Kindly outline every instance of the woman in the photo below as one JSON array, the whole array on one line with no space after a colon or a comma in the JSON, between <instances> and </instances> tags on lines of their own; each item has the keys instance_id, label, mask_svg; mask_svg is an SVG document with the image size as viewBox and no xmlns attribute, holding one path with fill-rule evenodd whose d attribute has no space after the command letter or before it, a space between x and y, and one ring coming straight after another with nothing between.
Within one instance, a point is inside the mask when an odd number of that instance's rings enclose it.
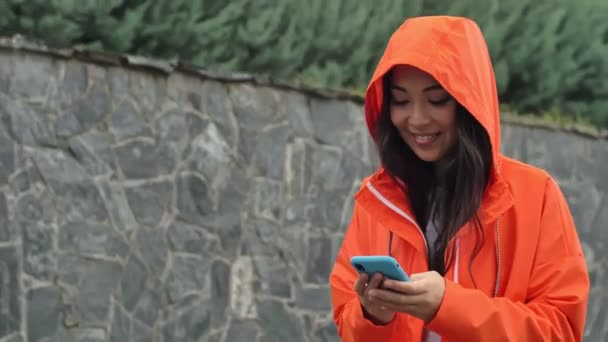
<instances>
[{"instance_id":1,"label":"woman","mask_svg":"<svg viewBox=\"0 0 608 342\"><path fill-rule=\"evenodd\" d=\"M557 184L547 172L508 158L500 153L499 109L494 75L488 51L479 27L472 20L456 17L439 16L414 18L406 21L392 36L369 85L365 100L366 123L379 151L383 167L365 180L355 198L354 212L330 278L335 321L343 341L582 341L589 288L589 278L582 250L568 206ZM392 255L411 276L412 282L385 281L378 273L372 279L358 275L349 262L353 255Z\"/></svg>"}]
</instances>

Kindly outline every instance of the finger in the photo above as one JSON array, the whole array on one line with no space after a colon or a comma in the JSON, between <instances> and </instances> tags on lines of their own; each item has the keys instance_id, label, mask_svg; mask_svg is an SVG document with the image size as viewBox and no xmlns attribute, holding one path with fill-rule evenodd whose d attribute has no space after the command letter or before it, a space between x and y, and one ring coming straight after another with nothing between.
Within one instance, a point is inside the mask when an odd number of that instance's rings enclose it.
<instances>
[{"instance_id":1,"label":"finger","mask_svg":"<svg viewBox=\"0 0 608 342\"><path fill-rule=\"evenodd\" d=\"M431 272L423 272L421 273L416 273L411 275L410 278L413 281L419 281L424 279L428 277Z\"/></svg>"},{"instance_id":2,"label":"finger","mask_svg":"<svg viewBox=\"0 0 608 342\"><path fill-rule=\"evenodd\" d=\"M388 279L384 281L383 288L389 290L403 294L411 295L415 295L422 294L427 292L426 283L424 280L413 281L397 281Z\"/></svg>"},{"instance_id":3,"label":"finger","mask_svg":"<svg viewBox=\"0 0 608 342\"><path fill-rule=\"evenodd\" d=\"M373 275L371 280L370 280L368 285L368 289L374 289L378 288L383 280L383 276L381 274L377 273Z\"/></svg>"},{"instance_id":4,"label":"finger","mask_svg":"<svg viewBox=\"0 0 608 342\"><path fill-rule=\"evenodd\" d=\"M379 285L383 278L381 274L375 273L371 278L368 282L368 283L363 292L363 298L369 303L371 302L369 297L368 294L371 289L377 289Z\"/></svg>"},{"instance_id":5,"label":"finger","mask_svg":"<svg viewBox=\"0 0 608 342\"><path fill-rule=\"evenodd\" d=\"M415 305L395 305L395 304L379 300L373 305L380 308L380 310L384 311L395 312L400 312L412 315L414 313L418 310L419 306Z\"/></svg>"},{"instance_id":6,"label":"finger","mask_svg":"<svg viewBox=\"0 0 608 342\"><path fill-rule=\"evenodd\" d=\"M355 283L354 288L355 292L360 296L363 296L364 294L365 284L367 283L368 279L368 278L367 274L363 273L359 275L359 277Z\"/></svg>"},{"instance_id":7,"label":"finger","mask_svg":"<svg viewBox=\"0 0 608 342\"><path fill-rule=\"evenodd\" d=\"M369 299L375 303L378 302L390 303L399 306L416 304L420 300L420 296L412 295L405 295L401 293L395 292L388 290L374 289L369 292Z\"/></svg>"},{"instance_id":8,"label":"finger","mask_svg":"<svg viewBox=\"0 0 608 342\"><path fill-rule=\"evenodd\" d=\"M425 295L410 296L406 295L400 295L404 298L396 300L392 299L389 300L373 295L377 290L371 292L372 295L369 296L373 302L374 307L381 308L382 310L386 310L396 312L401 312L409 314L414 314L418 312L425 304Z\"/></svg>"}]
</instances>

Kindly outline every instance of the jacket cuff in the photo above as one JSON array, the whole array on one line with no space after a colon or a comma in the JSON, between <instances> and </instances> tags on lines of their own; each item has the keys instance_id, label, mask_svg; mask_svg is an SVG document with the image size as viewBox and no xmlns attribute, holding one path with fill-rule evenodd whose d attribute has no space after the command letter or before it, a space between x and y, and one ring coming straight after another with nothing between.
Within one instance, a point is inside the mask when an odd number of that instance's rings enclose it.
<instances>
[{"instance_id":1,"label":"jacket cuff","mask_svg":"<svg viewBox=\"0 0 608 342\"><path fill-rule=\"evenodd\" d=\"M454 318L463 315L461 312L463 309L463 303L457 299L461 296L457 294L464 289L452 281L446 280L445 283L445 290L442 302L435 316L426 326L429 330L434 331L440 334L444 333L450 330L456 323ZM460 326L461 330L464 327ZM469 306L467 309L471 309Z\"/></svg>"},{"instance_id":2,"label":"jacket cuff","mask_svg":"<svg viewBox=\"0 0 608 342\"><path fill-rule=\"evenodd\" d=\"M375 324L364 316L364 314L362 306L357 299L355 303L352 303L356 306L353 308L354 322L354 330L359 331L365 336L373 336L378 338L378 340L388 340L393 334L398 325L398 322L400 318L400 314L398 313L394 316L393 320L388 323L384 325L379 325Z\"/></svg>"}]
</instances>

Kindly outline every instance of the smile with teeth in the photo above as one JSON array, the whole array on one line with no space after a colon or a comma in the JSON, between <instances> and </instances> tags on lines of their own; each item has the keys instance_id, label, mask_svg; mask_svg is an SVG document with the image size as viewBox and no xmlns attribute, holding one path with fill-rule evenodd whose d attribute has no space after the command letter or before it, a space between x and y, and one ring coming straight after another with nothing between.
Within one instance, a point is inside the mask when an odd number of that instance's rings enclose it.
<instances>
[{"instance_id":1,"label":"smile with teeth","mask_svg":"<svg viewBox=\"0 0 608 342\"><path fill-rule=\"evenodd\" d=\"M413 134L414 137L417 143L419 143L423 144L432 142L439 134L440 133L435 133L437 134L431 134L423 135Z\"/></svg>"}]
</instances>

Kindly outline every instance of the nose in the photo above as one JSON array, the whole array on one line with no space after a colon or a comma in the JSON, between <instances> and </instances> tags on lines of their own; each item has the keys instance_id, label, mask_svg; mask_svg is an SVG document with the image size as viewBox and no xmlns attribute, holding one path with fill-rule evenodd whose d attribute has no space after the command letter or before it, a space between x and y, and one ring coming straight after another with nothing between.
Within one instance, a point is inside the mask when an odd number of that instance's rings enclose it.
<instances>
[{"instance_id":1,"label":"nose","mask_svg":"<svg viewBox=\"0 0 608 342\"><path fill-rule=\"evenodd\" d=\"M430 122L430 119L429 115L427 115L423 105L419 103L415 103L408 119L408 123L412 126L417 127L425 126L426 125Z\"/></svg>"}]
</instances>

